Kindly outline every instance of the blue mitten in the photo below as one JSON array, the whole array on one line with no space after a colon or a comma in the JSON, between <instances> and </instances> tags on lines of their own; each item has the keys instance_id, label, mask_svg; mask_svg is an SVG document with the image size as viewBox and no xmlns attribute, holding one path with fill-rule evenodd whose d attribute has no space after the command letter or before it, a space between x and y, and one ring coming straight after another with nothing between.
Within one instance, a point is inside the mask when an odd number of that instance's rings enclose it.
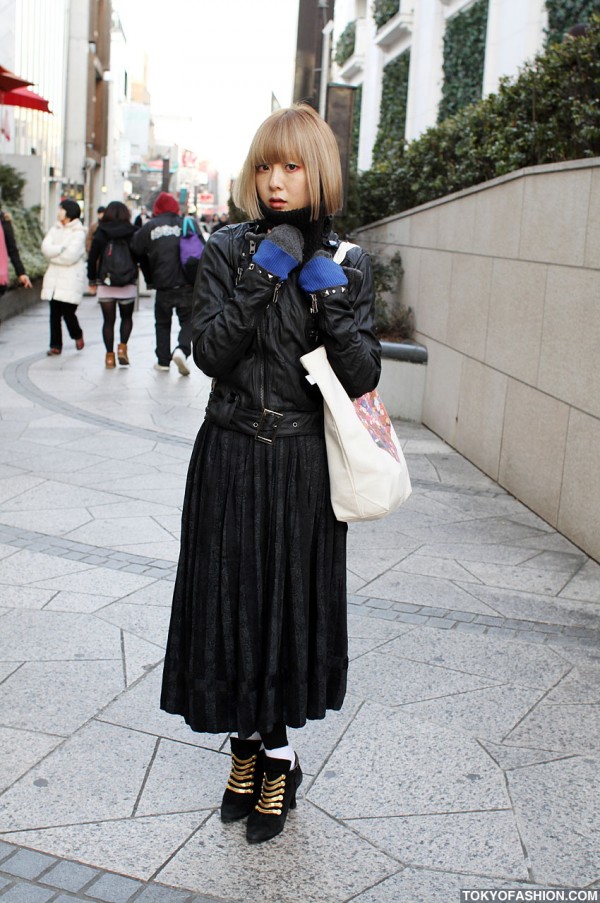
<instances>
[{"instance_id":1,"label":"blue mitten","mask_svg":"<svg viewBox=\"0 0 600 903\"><path fill-rule=\"evenodd\" d=\"M302 260L304 241L302 234L296 227L287 224L283 224L275 227L261 243L253 258L254 262L264 269L282 279L286 279L289 274Z\"/></svg>"},{"instance_id":2,"label":"blue mitten","mask_svg":"<svg viewBox=\"0 0 600 903\"><path fill-rule=\"evenodd\" d=\"M332 259L326 251L320 250L305 264L300 273L299 284L304 291L312 293L337 286L344 286L349 283L342 267Z\"/></svg>"}]
</instances>

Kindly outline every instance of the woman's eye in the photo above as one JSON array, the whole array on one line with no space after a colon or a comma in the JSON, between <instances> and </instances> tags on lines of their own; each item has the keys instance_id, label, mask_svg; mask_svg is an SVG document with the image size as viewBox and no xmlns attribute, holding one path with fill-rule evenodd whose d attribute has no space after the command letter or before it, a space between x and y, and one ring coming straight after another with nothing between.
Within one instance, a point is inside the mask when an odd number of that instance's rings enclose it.
<instances>
[{"instance_id":1,"label":"woman's eye","mask_svg":"<svg viewBox=\"0 0 600 903\"><path fill-rule=\"evenodd\" d=\"M261 164L256 165L256 171L259 172L268 172L269 170L269 165L265 163Z\"/></svg>"},{"instance_id":2,"label":"woman's eye","mask_svg":"<svg viewBox=\"0 0 600 903\"><path fill-rule=\"evenodd\" d=\"M286 164L286 166L287 170L292 172L297 170L300 168L299 164L291 163Z\"/></svg>"}]
</instances>

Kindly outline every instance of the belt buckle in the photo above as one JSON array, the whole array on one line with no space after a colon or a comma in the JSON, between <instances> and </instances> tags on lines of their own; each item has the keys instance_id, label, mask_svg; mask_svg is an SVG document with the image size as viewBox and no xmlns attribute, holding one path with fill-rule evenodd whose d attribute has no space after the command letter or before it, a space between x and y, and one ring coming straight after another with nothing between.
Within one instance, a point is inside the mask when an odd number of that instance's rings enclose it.
<instances>
[{"instance_id":1,"label":"belt buckle","mask_svg":"<svg viewBox=\"0 0 600 903\"><path fill-rule=\"evenodd\" d=\"M280 422L283 417L283 414L265 408L262 413L256 430L255 437L256 440L267 444L273 444L276 437L276 432ZM271 428L272 438L260 434L263 430ZM272 422L269 426L269 419L272 418Z\"/></svg>"}]
</instances>

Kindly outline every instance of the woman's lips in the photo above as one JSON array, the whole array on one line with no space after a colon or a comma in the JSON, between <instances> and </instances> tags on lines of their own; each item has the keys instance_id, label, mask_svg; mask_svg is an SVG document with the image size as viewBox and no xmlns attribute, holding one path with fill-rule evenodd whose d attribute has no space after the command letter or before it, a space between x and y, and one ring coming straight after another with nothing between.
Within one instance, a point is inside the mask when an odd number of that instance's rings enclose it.
<instances>
[{"instance_id":1,"label":"woman's lips","mask_svg":"<svg viewBox=\"0 0 600 903\"><path fill-rule=\"evenodd\" d=\"M286 201L282 199L278 198L273 198L269 199L269 206L272 208L277 208L282 207L286 205Z\"/></svg>"}]
</instances>

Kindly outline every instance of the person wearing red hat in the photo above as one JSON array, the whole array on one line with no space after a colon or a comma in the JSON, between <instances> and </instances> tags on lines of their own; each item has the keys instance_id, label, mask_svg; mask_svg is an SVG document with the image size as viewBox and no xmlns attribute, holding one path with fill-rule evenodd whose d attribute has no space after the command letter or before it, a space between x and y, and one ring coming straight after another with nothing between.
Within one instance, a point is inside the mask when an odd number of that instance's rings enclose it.
<instances>
[{"instance_id":1,"label":"person wearing red hat","mask_svg":"<svg viewBox=\"0 0 600 903\"><path fill-rule=\"evenodd\" d=\"M186 376L190 373L187 360L191 353L192 286L187 282L180 260L179 246L182 224L178 202L174 196L162 191L155 200L152 218L132 236L131 249L141 260L142 270L149 275L147 283L156 290L155 305L156 361L154 368L160 371L169 372L171 361L175 364L181 375ZM171 352L171 332L173 312L177 315L180 327L175 350Z\"/></svg>"}]
</instances>

